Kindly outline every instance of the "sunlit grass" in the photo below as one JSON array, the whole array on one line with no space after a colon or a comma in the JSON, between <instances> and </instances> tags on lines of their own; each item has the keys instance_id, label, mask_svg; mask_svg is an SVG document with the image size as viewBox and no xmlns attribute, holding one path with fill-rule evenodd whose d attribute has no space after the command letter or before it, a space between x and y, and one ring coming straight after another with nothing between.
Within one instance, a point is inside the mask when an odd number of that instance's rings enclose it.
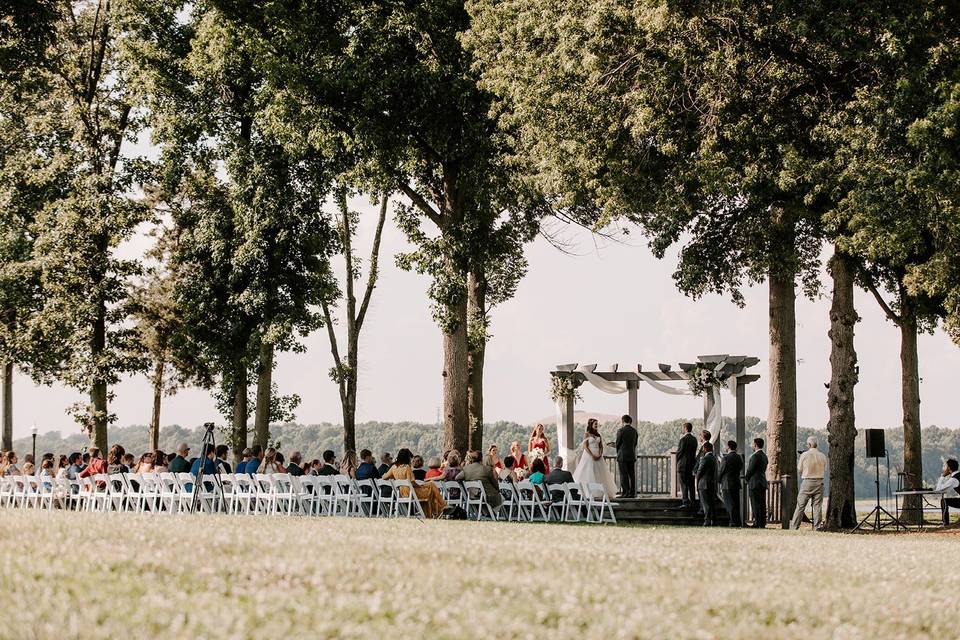
<instances>
[{"instance_id":1,"label":"sunlit grass","mask_svg":"<svg viewBox=\"0 0 960 640\"><path fill-rule=\"evenodd\" d=\"M659 528L266 517L166 516L32 512L0 510L0 637L35 638L93 637L236 638L590 638L903 638L956 636L955 604L960 582L954 566L960 551L960 538L952 536L853 536L798 532L684 528Z\"/></svg>"}]
</instances>

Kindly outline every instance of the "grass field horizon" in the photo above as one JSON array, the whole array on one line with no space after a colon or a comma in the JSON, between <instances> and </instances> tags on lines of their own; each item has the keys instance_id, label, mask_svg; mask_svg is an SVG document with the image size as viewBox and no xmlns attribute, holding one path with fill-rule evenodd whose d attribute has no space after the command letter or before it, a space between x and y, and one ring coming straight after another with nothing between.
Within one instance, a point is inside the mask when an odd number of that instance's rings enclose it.
<instances>
[{"instance_id":1,"label":"grass field horizon","mask_svg":"<svg viewBox=\"0 0 960 640\"><path fill-rule=\"evenodd\" d=\"M470 638L485 636L520 638L907 638L956 635L952 610L960 579L944 561L960 554L960 536L938 534L878 536L719 529L324 518L318 519L260 516L169 516L1 510L0 519L0 613L6 621L0 637L55 638L135 636L177 638L270 638L308 635L323 638L399 637Z\"/></svg>"}]
</instances>

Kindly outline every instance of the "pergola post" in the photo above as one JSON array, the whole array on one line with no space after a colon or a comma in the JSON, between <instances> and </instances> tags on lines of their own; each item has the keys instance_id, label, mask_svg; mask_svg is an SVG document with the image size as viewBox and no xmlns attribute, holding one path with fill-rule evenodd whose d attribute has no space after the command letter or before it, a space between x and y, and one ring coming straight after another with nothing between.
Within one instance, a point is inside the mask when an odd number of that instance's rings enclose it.
<instances>
[{"instance_id":1,"label":"pergola post","mask_svg":"<svg viewBox=\"0 0 960 640\"><path fill-rule=\"evenodd\" d=\"M746 437L745 430L746 415L745 406L745 393L746 385L738 381L736 388L736 438L738 449L742 458L746 463L747 455L745 437ZM741 486L740 497L741 523L746 523L748 499L746 483L745 479L741 479Z\"/></svg>"},{"instance_id":2,"label":"pergola post","mask_svg":"<svg viewBox=\"0 0 960 640\"><path fill-rule=\"evenodd\" d=\"M638 395L639 381L635 380L628 380L626 383L628 398L628 409L627 413L632 419L634 426L636 426L638 421Z\"/></svg>"},{"instance_id":3,"label":"pergola post","mask_svg":"<svg viewBox=\"0 0 960 640\"><path fill-rule=\"evenodd\" d=\"M576 450L574 446L574 410L575 402L574 397L570 396L560 399L557 404L558 455L562 456L564 460L564 466L567 470L571 470L575 468L575 464Z\"/></svg>"},{"instance_id":4,"label":"pergola post","mask_svg":"<svg viewBox=\"0 0 960 640\"><path fill-rule=\"evenodd\" d=\"M715 404L715 402L712 391L708 391L703 394L704 403L703 418L704 429L706 429L710 426L708 421ZM720 449L718 448L719 442L719 433L712 433L713 444L715 449L715 453L719 453Z\"/></svg>"}]
</instances>

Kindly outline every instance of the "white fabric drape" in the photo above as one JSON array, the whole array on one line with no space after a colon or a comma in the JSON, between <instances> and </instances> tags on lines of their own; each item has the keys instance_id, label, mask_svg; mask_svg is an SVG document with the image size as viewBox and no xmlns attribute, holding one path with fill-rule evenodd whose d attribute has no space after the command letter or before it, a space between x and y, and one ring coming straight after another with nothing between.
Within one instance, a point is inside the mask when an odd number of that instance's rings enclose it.
<instances>
[{"instance_id":1,"label":"white fabric drape","mask_svg":"<svg viewBox=\"0 0 960 640\"><path fill-rule=\"evenodd\" d=\"M627 387L625 382L622 383L613 381L609 381L594 373L594 367L580 367L577 371L582 374L590 384L604 392L610 394L621 394L627 392Z\"/></svg>"}]
</instances>

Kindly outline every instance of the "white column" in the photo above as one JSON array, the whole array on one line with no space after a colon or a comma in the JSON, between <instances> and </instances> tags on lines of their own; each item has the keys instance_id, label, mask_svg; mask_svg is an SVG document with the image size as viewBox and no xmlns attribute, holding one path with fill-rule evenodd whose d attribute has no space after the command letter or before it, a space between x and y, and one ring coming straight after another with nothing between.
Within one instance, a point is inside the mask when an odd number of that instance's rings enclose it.
<instances>
[{"instance_id":1,"label":"white column","mask_svg":"<svg viewBox=\"0 0 960 640\"><path fill-rule=\"evenodd\" d=\"M577 443L575 443L574 428L574 398L570 396L559 400L556 405L557 409L557 429L558 449L557 454L564 458L564 468L571 471L575 468Z\"/></svg>"},{"instance_id":2,"label":"white column","mask_svg":"<svg viewBox=\"0 0 960 640\"><path fill-rule=\"evenodd\" d=\"M639 381L626 381L628 397L628 414L632 418L634 426L636 426L638 422L638 391Z\"/></svg>"}]
</instances>

